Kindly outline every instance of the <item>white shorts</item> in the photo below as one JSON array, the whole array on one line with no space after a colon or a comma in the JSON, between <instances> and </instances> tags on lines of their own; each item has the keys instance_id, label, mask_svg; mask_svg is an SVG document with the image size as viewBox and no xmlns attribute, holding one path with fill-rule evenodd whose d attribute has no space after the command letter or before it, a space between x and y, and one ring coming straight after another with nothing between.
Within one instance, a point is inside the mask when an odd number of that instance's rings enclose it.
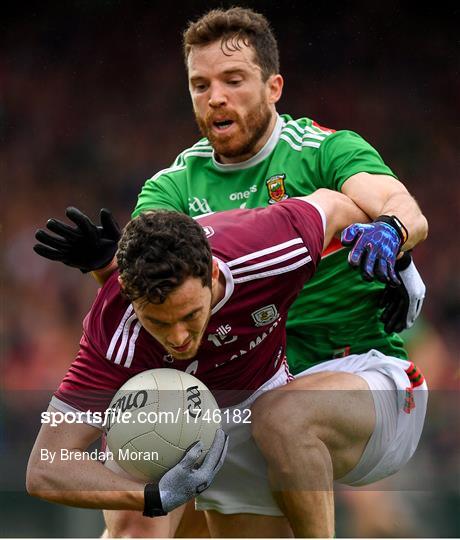
<instances>
[{"instance_id":1,"label":"white shorts","mask_svg":"<svg viewBox=\"0 0 460 540\"><path fill-rule=\"evenodd\" d=\"M284 361L278 372L243 403L227 409L222 409L222 428L229 436L229 445L227 455L224 464L214 479L210 487L195 499L195 505L197 510L215 510L223 514L247 513L277 516L283 516L271 493L268 479L266 462L256 445L251 434L250 418L246 412L257 397L269 390L282 386L293 379ZM234 411L241 411L241 417L250 420L246 423L238 421L239 415L234 416Z\"/></svg>"},{"instance_id":2,"label":"white shorts","mask_svg":"<svg viewBox=\"0 0 460 540\"><path fill-rule=\"evenodd\" d=\"M299 374L296 378L313 373L328 371L339 371L357 374L366 380L372 392L376 410L376 427L357 466L338 482L350 485L362 485L374 482L399 470L410 458L416 449L423 426L427 403L427 387L425 381L417 386L418 381L412 384L406 371L411 369L412 363L399 359L385 356L377 351L372 350L365 354L350 356L321 363ZM286 384L291 378L286 366L282 365L276 374L243 403L227 409L222 409L222 428L230 436L227 456L224 464L209 488L196 498L196 509L201 510L215 510L223 514L249 513L274 516L284 516L271 494L266 463L251 435L250 417L246 411L262 393ZM118 472L119 467L114 463L105 463L110 468Z\"/></svg>"},{"instance_id":3,"label":"white shorts","mask_svg":"<svg viewBox=\"0 0 460 540\"><path fill-rule=\"evenodd\" d=\"M384 355L378 351L372 350L364 354L354 355L321 363L297 375L296 378L315 373L327 371L338 371L356 374L366 380L372 392L376 415L376 425L360 460L355 468L336 482L352 486L367 485L394 474L406 464L416 450L423 428L426 412L428 396L428 389L423 377L411 362Z\"/></svg>"}]
</instances>

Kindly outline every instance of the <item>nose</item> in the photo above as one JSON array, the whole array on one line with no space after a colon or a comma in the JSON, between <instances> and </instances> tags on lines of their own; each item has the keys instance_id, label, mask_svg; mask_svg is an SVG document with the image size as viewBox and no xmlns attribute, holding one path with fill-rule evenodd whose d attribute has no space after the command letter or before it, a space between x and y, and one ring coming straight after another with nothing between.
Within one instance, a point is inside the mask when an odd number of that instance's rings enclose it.
<instances>
[{"instance_id":1,"label":"nose","mask_svg":"<svg viewBox=\"0 0 460 540\"><path fill-rule=\"evenodd\" d=\"M227 97L224 90L223 86L219 83L213 83L210 87L209 101L208 102L210 107L215 108L220 107L226 105L227 101Z\"/></svg>"},{"instance_id":2,"label":"nose","mask_svg":"<svg viewBox=\"0 0 460 540\"><path fill-rule=\"evenodd\" d=\"M185 344L189 340L190 335L185 324L179 323L170 328L170 330L166 339L169 345L175 347L179 347Z\"/></svg>"}]
</instances>

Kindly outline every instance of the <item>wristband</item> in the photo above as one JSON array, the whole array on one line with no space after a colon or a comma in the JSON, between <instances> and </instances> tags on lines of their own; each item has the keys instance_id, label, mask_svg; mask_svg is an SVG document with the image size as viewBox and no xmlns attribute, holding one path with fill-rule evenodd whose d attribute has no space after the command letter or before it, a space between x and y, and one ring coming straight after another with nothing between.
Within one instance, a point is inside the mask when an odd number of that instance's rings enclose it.
<instances>
[{"instance_id":1,"label":"wristband","mask_svg":"<svg viewBox=\"0 0 460 540\"><path fill-rule=\"evenodd\" d=\"M407 229L401 221L395 216L381 215L374 220L374 222L378 221L387 223L395 229L401 241L400 247L402 247L407 240L409 235Z\"/></svg>"},{"instance_id":2,"label":"wristband","mask_svg":"<svg viewBox=\"0 0 460 540\"><path fill-rule=\"evenodd\" d=\"M408 268L412 261L411 250L403 252L403 256L396 260L395 266L395 270L398 272L404 271Z\"/></svg>"},{"instance_id":3,"label":"wristband","mask_svg":"<svg viewBox=\"0 0 460 540\"><path fill-rule=\"evenodd\" d=\"M167 514L163 509L159 489L155 484L150 483L145 485L144 492L144 507L143 516L152 517L163 516Z\"/></svg>"}]
</instances>

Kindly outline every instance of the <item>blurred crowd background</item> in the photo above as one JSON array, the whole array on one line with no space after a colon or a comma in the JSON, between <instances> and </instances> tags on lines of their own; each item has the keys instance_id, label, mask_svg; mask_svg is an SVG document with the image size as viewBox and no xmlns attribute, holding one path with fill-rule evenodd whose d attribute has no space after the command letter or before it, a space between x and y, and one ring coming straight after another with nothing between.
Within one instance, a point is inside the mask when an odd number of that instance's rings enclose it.
<instances>
[{"instance_id":1,"label":"blurred crowd background","mask_svg":"<svg viewBox=\"0 0 460 540\"><path fill-rule=\"evenodd\" d=\"M0 43L1 304L0 499L0 536L98 536L101 530L100 512L69 509L30 499L23 490L27 456L39 426L39 414L74 357L81 332L81 321L95 296L96 284L89 276L41 258L32 251L35 230L51 216L63 219L65 207L75 205L96 219L100 207L110 208L123 225L129 218L142 184L198 138L191 108L181 50L181 33L187 21L218 5L229 7L229 2L184 1L170 4L156 1L64 0L58 2L2 3ZM407 337L412 359L423 369L432 391L429 415L420 450L404 472L364 493L342 489L338 494L338 536L459 536L460 473L459 452L460 248L459 116L460 70L458 43L459 9L390 0L375 3L358 0L341 3L298 1L237 3L262 11L271 21L279 41L285 92L277 110L296 117L307 116L330 128L355 130L370 142L418 200L430 224L430 238L413 253L428 289L422 317Z\"/></svg>"}]
</instances>

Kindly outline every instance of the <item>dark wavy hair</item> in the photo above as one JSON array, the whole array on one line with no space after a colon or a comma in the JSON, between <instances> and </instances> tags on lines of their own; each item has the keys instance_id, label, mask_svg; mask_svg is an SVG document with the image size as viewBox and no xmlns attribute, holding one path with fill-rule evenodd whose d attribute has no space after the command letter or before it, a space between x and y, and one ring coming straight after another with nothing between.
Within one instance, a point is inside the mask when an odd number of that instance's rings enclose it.
<instances>
[{"instance_id":1,"label":"dark wavy hair","mask_svg":"<svg viewBox=\"0 0 460 540\"><path fill-rule=\"evenodd\" d=\"M124 229L116 254L119 270L123 283L123 292L130 301L140 300L156 304L162 304L171 292L178 287L189 277L199 278L204 286L211 287L212 253L203 229L194 219L181 213L163 210L144 212L128 223Z\"/></svg>"},{"instance_id":2,"label":"dark wavy hair","mask_svg":"<svg viewBox=\"0 0 460 540\"><path fill-rule=\"evenodd\" d=\"M227 10L219 9L214 9L206 13L196 21L190 22L183 34L183 50L186 64L192 45L202 46L220 40L222 51L226 54L241 49L242 45L251 46L256 54L254 60L261 69L263 82L271 75L279 73L279 53L276 39L268 21L265 16L248 8L238 7L233 7Z\"/></svg>"}]
</instances>

